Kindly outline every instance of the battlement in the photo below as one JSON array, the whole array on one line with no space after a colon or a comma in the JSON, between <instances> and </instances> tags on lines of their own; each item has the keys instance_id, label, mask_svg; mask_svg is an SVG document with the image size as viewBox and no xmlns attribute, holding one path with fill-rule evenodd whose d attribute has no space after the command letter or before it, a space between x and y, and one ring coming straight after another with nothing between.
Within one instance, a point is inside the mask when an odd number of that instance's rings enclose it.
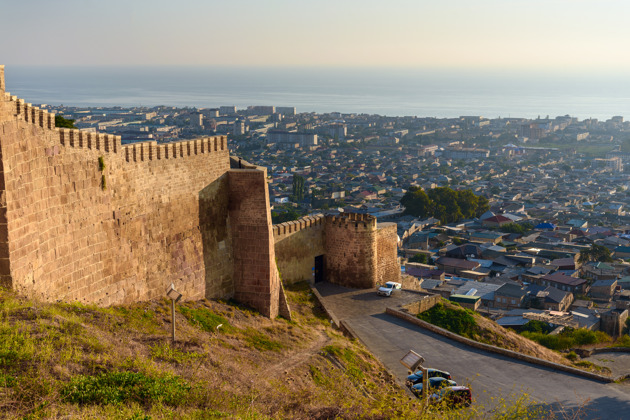
<instances>
[{"instance_id":1,"label":"battlement","mask_svg":"<svg viewBox=\"0 0 630 420\"><path fill-rule=\"evenodd\" d=\"M319 214L312 216L306 216L294 221L286 222L278 224L273 226L273 234L276 239L280 236L291 234L310 227L323 225L324 218L324 214Z\"/></svg>"},{"instance_id":2,"label":"battlement","mask_svg":"<svg viewBox=\"0 0 630 420\"><path fill-rule=\"evenodd\" d=\"M77 148L81 148L97 150L113 153L117 153L121 145L121 137L107 134L88 132L74 129L58 128L59 140L62 145Z\"/></svg>"},{"instance_id":3,"label":"battlement","mask_svg":"<svg viewBox=\"0 0 630 420\"><path fill-rule=\"evenodd\" d=\"M130 144L122 146L126 162L134 162L167 159L174 159L189 156L227 150L227 136L216 136L190 140L188 140L158 145L155 141L142 142Z\"/></svg>"},{"instance_id":4,"label":"battlement","mask_svg":"<svg viewBox=\"0 0 630 420\"><path fill-rule=\"evenodd\" d=\"M162 144L153 141L123 145L119 136L55 127L55 116L4 92L4 67L0 66L0 217L0 283L30 296L48 300L80 301L102 305L128 303L162 298L167 285L173 283L187 300L234 297L274 319L279 314L290 320L290 313L277 270L272 240L266 170L235 159L233 164L244 170L232 170L226 135Z\"/></svg>"},{"instance_id":5,"label":"battlement","mask_svg":"<svg viewBox=\"0 0 630 420\"><path fill-rule=\"evenodd\" d=\"M11 95L7 92L4 92L4 77L3 70L1 74L2 78L0 82L2 84L2 88L0 88L0 92L4 94L4 100L10 103L13 108L14 115L19 118L20 118L29 123L34 124L47 129L55 129L55 114L42 110L23 100Z\"/></svg>"},{"instance_id":6,"label":"battlement","mask_svg":"<svg viewBox=\"0 0 630 420\"><path fill-rule=\"evenodd\" d=\"M326 224L338 227L348 228L352 226L356 229L363 228L369 230L376 230L377 218L368 214L354 213L342 213L338 215L330 215L326 216Z\"/></svg>"}]
</instances>

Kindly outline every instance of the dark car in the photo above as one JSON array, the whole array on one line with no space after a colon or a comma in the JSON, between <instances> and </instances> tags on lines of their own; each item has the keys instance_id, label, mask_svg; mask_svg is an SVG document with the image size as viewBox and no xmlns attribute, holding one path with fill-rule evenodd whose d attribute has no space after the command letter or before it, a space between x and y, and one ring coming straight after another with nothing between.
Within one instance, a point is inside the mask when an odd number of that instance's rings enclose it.
<instances>
[{"instance_id":1,"label":"dark car","mask_svg":"<svg viewBox=\"0 0 630 420\"><path fill-rule=\"evenodd\" d=\"M433 405L439 405L446 408L469 407L472 403L472 394L470 388L463 386L448 386L440 389L429 397L429 402Z\"/></svg>"},{"instance_id":2,"label":"dark car","mask_svg":"<svg viewBox=\"0 0 630 420\"><path fill-rule=\"evenodd\" d=\"M456 382L445 378L439 377L429 378L428 387L430 392L436 392L440 389L444 387L448 387L457 386ZM411 387L411 391L416 395L419 396L423 394L423 385L421 381Z\"/></svg>"},{"instance_id":3,"label":"dark car","mask_svg":"<svg viewBox=\"0 0 630 420\"><path fill-rule=\"evenodd\" d=\"M406 382L407 386L411 387L417 383L421 383L423 375L421 370L419 370L414 373L408 376ZM437 369L429 368L427 370L429 378L440 377L448 379L452 379L449 372L443 371Z\"/></svg>"}]
</instances>

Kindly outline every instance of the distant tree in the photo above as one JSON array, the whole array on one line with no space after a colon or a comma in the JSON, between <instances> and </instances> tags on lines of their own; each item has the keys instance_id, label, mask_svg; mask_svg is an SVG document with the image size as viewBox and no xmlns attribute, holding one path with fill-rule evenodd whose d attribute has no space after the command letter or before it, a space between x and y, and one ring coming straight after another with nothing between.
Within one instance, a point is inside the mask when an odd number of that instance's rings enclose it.
<instances>
[{"instance_id":1,"label":"distant tree","mask_svg":"<svg viewBox=\"0 0 630 420\"><path fill-rule=\"evenodd\" d=\"M419 263L423 264L427 263L427 257L425 254L421 253L417 253L409 259L409 262Z\"/></svg>"},{"instance_id":2,"label":"distant tree","mask_svg":"<svg viewBox=\"0 0 630 420\"><path fill-rule=\"evenodd\" d=\"M536 320L529 320L521 329L521 331L527 331L536 333L540 333L547 334L553 330L551 326L547 323L542 321Z\"/></svg>"},{"instance_id":3,"label":"distant tree","mask_svg":"<svg viewBox=\"0 0 630 420\"><path fill-rule=\"evenodd\" d=\"M428 193L417 187L412 187L405 194L400 201L405 208L405 214L409 214L415 216L424 218L432 216L438 218L443 224L458 221L464 218L472 218L481 215L489 209L488 201L485 197L476 195L470 190L464 190L456 191L448 187L440 187L429 190Z\"/></svg>"},{"instance_id":4,"label":"distant tree","mask_svg":"<svg viewBox=\"0 0 630 420\"><path fill-rule=\"evenodd\" d=\"M481 195L478 198L477 207L475 216L478 217L485 213L485 212L489 211L490 208L488 199Z\"/></svg>"},{"instance_id":5,"label":"distant tree","mask_svg":"<svg viewBox=\"0 0 630 420\"><path fill-rule=\"evenodd\" d=\"M463 218L467 218L467 219L475 217L479 200L479 197L474 194L471 190L461 190L456 192L457 202L460 208Z\"/></svg>"},{"instance_id":6,"label":"distant tree","mask_svg":"<svg viewBox=\"0 0 630 420\"><path fill-rule=\"evenodd\" d=\"M406 208L404 213L418 217L425 218L433 214L432 203L428 196L422 188L416 187L411 187L400 200L401 204Z\"/></svg>"},{"instance_id":7,"label":"distant tree","mask_svg":"<svg viewBox=\"0 0 630 420\"><path fill-rule=\"evenodd\" d=\"M533 225L530 223L519 224L515 223L510 223L501 227L500 229L502 232L509 233L523 234L527 232L532 229L533 229Z\"/></svg>"},{"instance_id":8,"label":"distant tree","mask_svg":"<svg viewBox=\"0 0 630 420\"><path fill-rule=\"evenodd\" d=\"M590 249L586 250L580 252L578 261L581 263L584 263L592 261L605 262L612 262L611 251L606 247L601 245L593 244Z\"/></svg>"},{"instance_id":9,"label":"distant tree","mask_svg":"<svg viewBox=\"0 0 630 420\"><path fill-rule=\"evenodd\" d=\"M58 128L63 128L76 129L76 127L74 124L75 120L73 119L67 119L60 115L56 115L55 118L55 126Z\"/></svg>"},{"instance_id":10,"label":"distant tree","mask_svg":"<svg viewBox=\"0 0 630 420\"><path fill-rule=\"evenodd\" d=\"M272 213L272 223L277 224L289 221L293 221L299 219L302 215L300 212L292 208L287 209L289 210L283 212L277 213Z\"/></svg>"},{"instance_id":11,"label":"distant tree","mask_svg":"<svg viewBox=\"0 0 630 420\"><path fill-rule=\"evenodd\" d=\"M293 177L293 183L292 188L293 192L292 197L294 201L299 202L303 200L304 198L304 179L301 175L295 174Z\"/></svg>"},{"instance_id":12,"label":"distant tree","mask_svg":"<svg viewBox=\"0 0 630 420\"><path fill-rule=\"evenodd\" d=\"M434 202L434 217L438 218L441 222L443 224L454 222L462 219L463 215L457 201L457 193L453 190L447 187L439 187L430 190L428 194L429 198Z\"/></svg>"}]
</instances>

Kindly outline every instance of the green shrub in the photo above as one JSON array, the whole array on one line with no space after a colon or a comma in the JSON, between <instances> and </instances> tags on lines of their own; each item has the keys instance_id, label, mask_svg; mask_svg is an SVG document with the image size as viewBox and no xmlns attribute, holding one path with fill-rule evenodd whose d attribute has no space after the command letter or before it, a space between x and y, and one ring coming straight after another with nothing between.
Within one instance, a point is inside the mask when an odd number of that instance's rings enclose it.
<instances>
[{"instance_id":1,"label":"green shrub","mask_svg":"<svg viewBox=\"0 0 630 420\"><path fill-rule=\"evenodd\" d=\"M133 372L108 372L93 376L80 375L74 377L62 390L62 395L69 403L84 404L95 404L99 405L129 403L134 402L144 405L159 403L175 406L181 404L191 386L177 376L167 375L156 378Z\"/></svg>"},{"instance_id":2,"label":"green shrub","mask_svg":"<svg viewBox=\"0 0 630 420\"><path fill-rule=\"evenodd\" d=\"M418 318L442 328L460 335L471 338L477 331L477 324L473 316L470 312L464 309L455 309L447 308L443 303L439 303L430 309L419 314L418 313Z\"/></svg>"},{"instance_id":3,"label":"green shrub","mask_svg":"<svg viewBox=\"0 0 630 420\"><path fill-rule=\"evenodd\" d=\"M217 327L222 324L221 331L226 332L232 332L234 329L225 318L205 308L195 307L197 308L192 308L185 306L179 306L178 311L193 325L197 325L203 330L209 332L217 332Z\"/></svg>"},{"instance_id":4,"label":"green shrub","mask_svg":"<svg viewBox=\"0 0 630 420\"><path fill-rule=\"evenodd\" d=\"M630 347L630 335L626 334L618 338L614 344L615 347Z\"/></svg>"},{"instance_id":5,"label":"green shrub","mask_svg":"<svg viewBox=\"0 0 630 420\"><path fill-rule=\"evenodd\" d=\"M574 351L570 351L565 357L569 360L573 362L577 360L578 356Z\"/></svg>"},{"instance_id":6,"label":"green shrub","mask_svg":"<svg viewBox=\"0 0 630 420\"><path fill-rule=\"evenodd\" d=\"M74 124L75 120L73 119L67 119L60 115L55 115L55 127L60 128L65 128L76 129L76 127Z\"/></svg>"},{"instance_id":7,"label":"green shrub","mask_svg":"<svg viewBox=\"0 0 630 420\"><path fill-rule=\"evenodd\" d=\"M99 167L99 171L103 172L106 168L106 165L103 156L99 156L98 161Z\"/></svg>"},{"instance_id":8,"label":"green shrub","mask_svg":"<svg viewBox=\"0 0 630 420\"><path fill-rule=\"evenodd\" d=\"M418 263L424 264L427 263L427 257L426 255L421 253L417 253L409 259L409 262Z\"/></svg>"},{"instance_id":9,"label":"green shrub","mask_svg":"<svg viewBox=\"0 0 630 420\"><path fill-rule=\"evenodd\" d=\"M553 350L565 350L577 346L601 343L612 340L607 334L599 331L596 332L588 330L584 328L575 329L571 328L567 328L559 334L555 335L550 335L544 332L524 331L520 334L527 338L537 342L542 345Z\"/></svg>"},{"instance_id":10,"label":"green shrub","mask_svg":"<svg viewBox=\"0 0 630 420\"><path fill-rule=\"evenodd\" d=\"M526 331L546 334L552 331L554 329L547 323L542 321L536 320L529 320L521 329L521 331Z\"/></svg>"}]
</instances>

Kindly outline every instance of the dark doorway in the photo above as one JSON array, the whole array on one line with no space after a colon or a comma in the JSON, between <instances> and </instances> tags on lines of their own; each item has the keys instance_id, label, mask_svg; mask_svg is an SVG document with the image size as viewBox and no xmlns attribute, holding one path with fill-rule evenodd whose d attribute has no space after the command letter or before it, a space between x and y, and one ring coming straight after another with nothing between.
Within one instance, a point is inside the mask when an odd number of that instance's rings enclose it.
<instances>
[{"instance_id":1,"label":"dark doorway","mask_svg":"<svg viewBox=\"0 0 630 420\"><path fill-rule=\"evenodd\" d=\"M324 255L320 255L315 257L314 270L314 282L317 283L324 281Z\"/></svg>"}]
</instances>

